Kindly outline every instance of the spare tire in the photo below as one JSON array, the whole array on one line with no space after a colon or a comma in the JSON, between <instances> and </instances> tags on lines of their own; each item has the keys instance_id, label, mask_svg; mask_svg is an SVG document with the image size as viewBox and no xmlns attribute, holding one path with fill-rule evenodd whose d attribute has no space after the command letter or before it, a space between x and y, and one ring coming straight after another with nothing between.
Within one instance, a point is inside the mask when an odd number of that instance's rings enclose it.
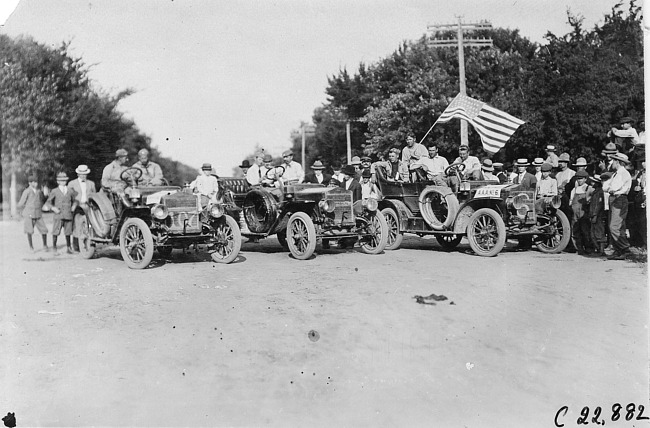
<instances>
[{"instance_id":1,"label":"spare tire","mask_svg":"<svg viewBox=\"0 0 650 428\"><path fill-rule=\"evenodd\" d=\"M277 216L277 203L274 197L268 192L262 189L253 189L246 194L243 204L243 210L245 219L249 229L255 233L267 233L270 229L275 221Z\"/></svg>"},{"instance_id":2,"label":"spare tire","mask_svg":"<svg viewBox=\"0 0 650 428\"><path fill-rule=\"evenodd\" d=\"M455 195L450 188L437 186L427 186L421 193L419 197L419 205L421 213L424 219L431 228L435 230L448 230L453 224L459 209L459 203Z\"/></svg>"},{"instance_id":3,"label":"spare tire","mask_svg":"<svg viewBox=\"0 0 650 428\"><path fill-rule=\"evenodd\" d=\"M106 195L99 193L90 196L88 202L87 216L96 235L101 238L105 238L109 235L111 223L115 223L116 219L115 212Z\"/></svg>"}]
</instances>

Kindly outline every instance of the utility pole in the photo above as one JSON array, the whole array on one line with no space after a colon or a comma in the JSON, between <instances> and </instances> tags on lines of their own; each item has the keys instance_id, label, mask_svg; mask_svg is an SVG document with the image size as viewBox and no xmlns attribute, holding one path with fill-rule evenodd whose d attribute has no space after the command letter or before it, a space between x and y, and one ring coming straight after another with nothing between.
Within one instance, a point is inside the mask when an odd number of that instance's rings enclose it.
<instances>
[{"instance_id":1,"label":"utility pole","mask_svg":"<svg viewBox=\"0 0 650 428\"><path fill-rule=\"evenodd\" d=\"M480 38L463 38L463 31L472 31L492 28L492 24L486 21L482 21L478 23L462 23L460 15L457 23L451 24L444 24L428 25L427 30L432 32L434 36L438 32L449 30L456 28L457 32L457 39L437 39L432 37L428 44L429 47L439 48L458 47L459 75L460 94L466 95L465 63L464 60L464 47L482 47L487 46L492 47L493 43L492 39ZM461 144L468 145L468 140L467 122L461 119Z\"/></svg>"}]
</instances>

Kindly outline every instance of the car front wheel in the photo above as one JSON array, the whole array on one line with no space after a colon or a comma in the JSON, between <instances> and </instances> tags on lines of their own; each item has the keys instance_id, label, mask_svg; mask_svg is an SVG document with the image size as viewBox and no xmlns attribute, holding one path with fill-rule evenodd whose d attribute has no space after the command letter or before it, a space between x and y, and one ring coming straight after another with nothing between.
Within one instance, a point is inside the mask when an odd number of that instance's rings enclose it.
<instances>
[{"instance_id":1,"label":"car front wheel","mask_svg":"<svg viewBox=\"0 0 650 428\"><path fill-rule=\"evenodd\" d=\"M303 212L295 212L290 218L287 224L286 235L287 244L291 253L296 259L302 260L309 259L315 250L317 241L315 229L313 222L309 216Z\"/></svg>"},{"instance_id":2,"label":"car front wheel","mask_svg":"<svg viewBox=\"0 0 650 428\"><path fill-rule=\"evenodd\" d=\"M386 250L394 250L399 248L403 240L403 234L400 230L399 225L399 218L397 214L394 209L390 208L386 208L381 211L384 216L389 230L387 239Z\"/></svg>"},{"instance_id":3,"label":"car front wheel","mask_svg":"<svg viewBox=\"0 0 650 428\"><path fill-rule=\"evenodd\" d=\"M129 218L124 223L120 231L120 250L123 258L128 267L134 269L143 269L147 267L152 260L154 249L154 245L152 235L150 230L146 223L141 218Z\"/></svg>"},{"instance_id":4,"label":"car front wheel","mask_svg":"<svg viewBox=\"0 0 650 428\"><path fill-rule=\"evenodd\" d=\"M561 210L556 210L555 214L550 216L548 220L545 219L540 222L542 226L546 226L550 229L548 234L536 235L535 241L539 250L545 253L549 253L554 254L563 251L567 246L571 237L571 229L569 221L566 215Z\"/></svg>"},{"instance_id":5,"label":"car front wheel","mask_svg":"<svg viewBox=\"0 0 650 428\"><path fill-rule=\"evenodd\" d=\"M370 215L368 224L366 227L367 236L362 237L360 244L361 251L367 254L379 254L385 249L387 242L389 233L389 229L385 217L379 210Z\"/></svg>"},{"instance_id":6,"label":"car front wheel","mask_svg":"<svg viewBox=\"0 0 650 428\"><path fill-rule=\"evenodd\" d=\"M226 214L225 219L220 220L215 226L214 236L216 240L215 246L215 250L211 255L212 260L218 263L230 263L236 259L241 248L241 241L242 243L241 232L238 223L230 216Z\"/></svg>"},{"instance_id":7,"label":"car front wheel","mask_svg":"<svg viewBox=\"0 0 650 428\"><path fill-rule=\"evenodd\" d=\"M485 257L491 257L496 255L503 249L506 239L506 231L504 222L500 215L494 210L489 208L481 208L474 213L470 218L467 228L467 235L470 246L477 255Z\"/></svg>"}]
</instances>

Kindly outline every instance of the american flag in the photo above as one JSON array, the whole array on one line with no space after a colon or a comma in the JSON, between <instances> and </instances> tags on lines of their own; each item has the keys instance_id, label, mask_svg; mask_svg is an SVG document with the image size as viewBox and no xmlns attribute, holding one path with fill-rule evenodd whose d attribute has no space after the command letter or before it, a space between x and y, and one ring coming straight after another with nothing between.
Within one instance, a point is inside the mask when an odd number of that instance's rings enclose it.
<instances>
[{"instance_id":1,"label":"american flag","mask_svg":"<svg viewBox=\"0 0 650 428\"><path fill-rule=\"evenodd\" d=\"M501 149L516 130L525 122L509 114L494 108L485 103L471 98L462 94L458 94L439 117L434 124L440 122L447 122L453 118L460 118L468 121L480 135L484 150L493 154Z\"/></svg>"}]
</instances>

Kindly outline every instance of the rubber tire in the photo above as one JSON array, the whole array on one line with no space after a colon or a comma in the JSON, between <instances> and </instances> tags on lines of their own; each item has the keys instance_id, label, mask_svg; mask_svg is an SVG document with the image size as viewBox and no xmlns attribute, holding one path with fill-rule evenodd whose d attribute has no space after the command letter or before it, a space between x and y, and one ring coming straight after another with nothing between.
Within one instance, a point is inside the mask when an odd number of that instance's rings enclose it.
<instances>
[{"instance_id":1,"label":"rubber tire","mask_svg":"<svg viewBox=\"0 0 650 428\"><path fill-rule=\"evenodd\" d=\"M310 216L303 212L295 212L289 219L286 230L288 247L293 257L299 260L304 260L309 258L314 253L317 241L315 228ZM302 223L301 232L306 235L301 238L307 240L307 242L303 242L300 249L296 244L294 234L294 225L299 228Z\"/></svg>"},{"instance_id":2,"label":"rubber tire","mask_svg":"<svg viewBox=\"0 0 650 428\"><path fill-rule=\"evenodd\" d=\"M454 223L459 210L460 205L455 194L451 193L445 194L437 188L426 187L418 197L418 202L421 214L427 224L434 230L447 230L451 228ZM431 193L437 193L441 199L444 199L447 205L447 214L445 220L441 221L436 217L431 208L427 206L431 203L424 204L423 199L423 195L428 195Z\"/></svg>"},{"instance_id":3,"label":"rubber tire","mask_svg":"<svg viewBox=\"0 0 650 428\"><path fill-rule=\"evenodd\" d=\"M95 201L88 201L88 207L87 216L94 231L97 236L101 238L106 238L110 231L110 224L105 220L100 208Z\"/></svg>"},{"instance_id":4,"label":"rubber tire","mask_svg":"<svg viewBox=\"0 0 650 428\"><path fill-rule=\"evenodd\" d=\"M83 216L80 222L79 229L80 236L79 237L79 245L80 255L85 259L90 259L94 256L96 249L95 243L92 242L91 239L93 232L92 228L89 227L87 217Z\"/></svg>"},{"instance_id":5,"label":"rubber tire","mask_svg":"<svg viewBox=\"0 0 650 428\"><path fill-rule=\"evenodd\" d=\"M474 213L470 218L467 228L467 237L471 248L477 255L485 257L492 257L497 255L504 247L506 239L506 230L504 221L501 217L495 210L488 208L481 208ZM479 223L484 221L493 222L496 227L497 236L493 246L488 249L483 248L477 241L478 237L477 232L477 228L480 227Z\"/></svg>"},{"instance_id":6,"label":"rubber tire","mask_svg":"<svg viewBox=\"0 0 650 428\"><path fill-rule=\"evenodd\" d=\"M394 209L390 208L385 208L380 212L384 215L389 231L387 239L387 244L384 250L395 250L399 248L403 240L404 234L400 231L399 222L399 218L397 214Z\"/></svg>"},{"instance_id":7,"label":"rubber tire","mask_svg":"<svg viewBox=\"0 0 650 428\"><path fill-rule=\"evenodd\" d=\"M368 254L374 255L379 254L385 249L388 238L389 233L389 229L386 220L384 216L381 211L377 211L371 215L373 224L374 222L376 227L378 222L380 236L377 245L373 247L368 244L363 240L360 243L360 248L363 253Z\"/></svg>"},{"instance_id":8,"label":"rubber tire","mask_svg":"<svg viewBox=\"0 0 650 428\"><path fill-rule=\"evenodd\" d=\"M121 227L119 235L119 244L121 253L124 260L128 267L132 269L143 269L148 266L152 259L154 251L154 245L152 235L150 230L146 223L142 219L133 217L135 218L128 218ZM137 234L141 234L142 244L144 246L142 256L139 261L134 261L126 247L127 233L134 233L129 231L133 231ZM133 235L131 238L135 238Z\"/></svg>"},{"instance_id":9,"label":"rubber tire","mask_svg":"<svg viewBox=\"0 0 650 428\"><path fill-rule=\"evenodd\" d=\"M276 237L280 244L285 250L289 250L286 237L286 230L281 231L277 232Z\"/></svg>"},{"instance_id":10,"label":"rubber tire","mask_svg":"<svg viewBox=\"0 0 650 428\"><path fill-rule=\"evenodd\" d=\"M462 235L440 235L435 235L436 239L441 246L446 250L452 250L458 246L462 239Z\"/></svg>"},{"instance_id":11,"label":"rubber tire","mask_svg":"<svg viewBox=\"0 0 650 428\"><path fill-rule=\"evenodd\" d=\"M160 246L156 248L159 255L165 258L169 258L173 250L173 247L169 246Z\"/></svg>"},{"instance_id":12,"label":"rubber tire","mask_svg":"<svg viewBox=\"0 0 650 428\"><path fill-rule=\"evenodd\" d=\"M231 233L230 238L226 238L233 243L229 253L223 257L219 255L218 251L211 253L212 260L217 263L227 264L232 262L237 258L241 248L242 242L241 232L237 221L229 215L225 215L223 220L219 221L215 230L215 235L218 229L223 228L223 233L228 234L229 230Z\"/></svg>"},{"instance_id":13,"label":"rubber tire","mask_svg":"<svg viewBox=\"0 0 650 428\"><path fill-rule=\"evenodd\" d=\"M535 235L534 241L537 245L537 247L540 251L545 253L554 254L559 253L565 249L569 243L571 239L571 228L570 223L565 213L557 209L555 215L560 222L562 227L563 234L558 243L553 247L545 245L543 242L549 238L545 235Z\"/></svg>"}]
</instances>

